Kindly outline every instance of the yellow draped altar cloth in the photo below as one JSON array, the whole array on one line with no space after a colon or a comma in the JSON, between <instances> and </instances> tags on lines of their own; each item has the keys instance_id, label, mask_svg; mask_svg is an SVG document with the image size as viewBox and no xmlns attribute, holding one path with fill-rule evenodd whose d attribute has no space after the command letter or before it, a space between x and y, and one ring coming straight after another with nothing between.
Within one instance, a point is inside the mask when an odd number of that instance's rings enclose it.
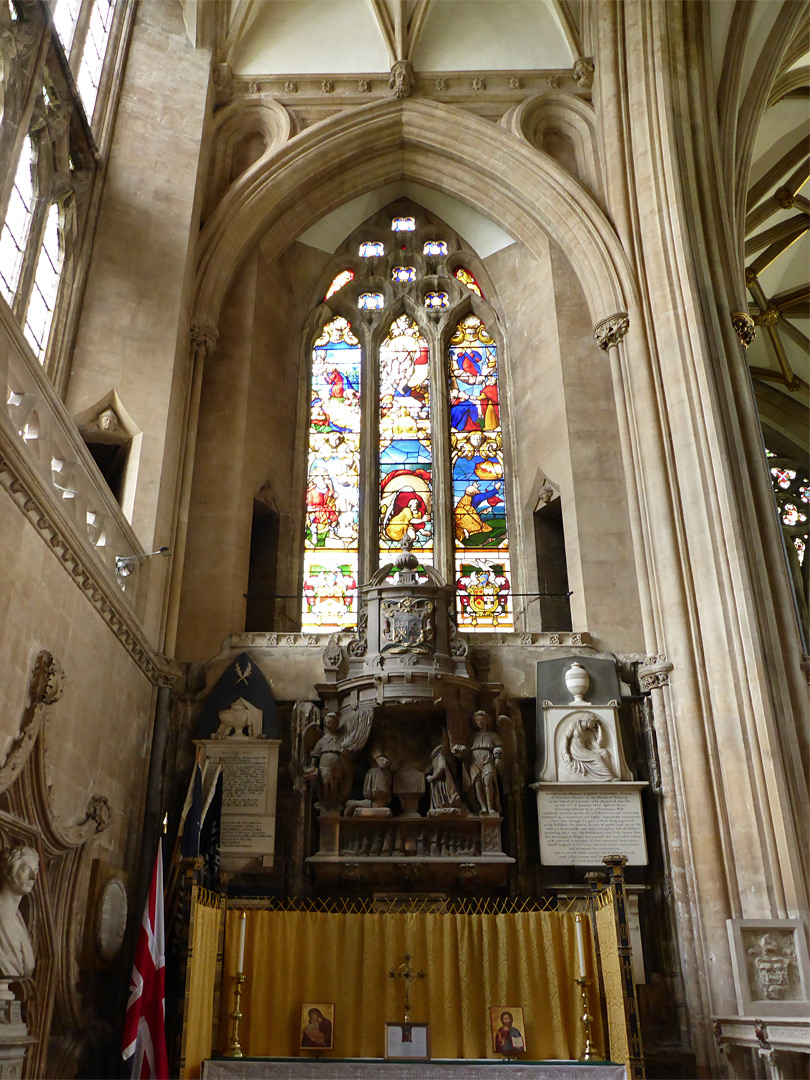
<instances>
[{"instance_id":1,"label":"yellow draped altar cloth","mask_svg":"<svg viewBox=\"0 0 810 1080\"><path fill-rule=\"evenodd\" d=\"M211 1056L217 955L221 922L224 914L219 896L195 886L192 896L186 990L183 1023L181 1077L199 1078L201 1061Z\"/></svg>"},{"instance_id":2,"label":"yellow draped altar cloth","mask_svg":"<svg viewBox=\"0 0 810 1080\"><path fill-rule=\"evenodd\" d=\"M250 910L247 916L244 988L240 1039L245 1056L297 1057L302 1002L335 1002L335 1058L384 1057L384 1023L403 1020L403 981L387 977L409 951L414 968L425 970L426 978L413 983L411 1020L430 1024L433 1058L495 1058L490 1033L489 1006L523 1006L528 1059L571 1059L579 1056L584 1042L579 1016L579 992L574 981L577 971L574 915L554 911L495 914L406 913L345 914L298 911ZM238 911L227 912L220 1023L220 1052L225 1051L238 941ZM589 956L590 975L595 974L595 956ZM601 1021L597 1018L594 1035L601 1039Z\"/></svg>"}]
</instances>

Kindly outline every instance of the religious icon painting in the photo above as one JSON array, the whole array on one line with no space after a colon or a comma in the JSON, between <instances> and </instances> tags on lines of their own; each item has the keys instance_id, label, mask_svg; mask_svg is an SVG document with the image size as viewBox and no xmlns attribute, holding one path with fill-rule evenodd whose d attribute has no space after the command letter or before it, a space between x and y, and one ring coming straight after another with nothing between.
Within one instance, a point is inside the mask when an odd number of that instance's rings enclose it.
<instances>
[{"instance_id":1,"label":"religious icon painting","mask_svg":"<svg viewBox=\"0 0 810 1080\"><path fill-rule=\"evenodd\" d=\"M523 1007L504 1005L502 1006L490 1006L490 1021L494 1052L509 1057L526 1054L525 1027Z\"/></svg>"},{"instance_id":2,"label":"religious icon painting","mask_svg":"<svg viewBox=\"0 0 810 1080\"><path fill-rule=\"evenodd\" d=\"M299 1049L313 1051L330 1051L334 1049L334 1035L335 1003L320 1003L304 1002L301 1007Z\"/></svg>"},{"instance_id":3,"label":"religious icon painting","mask_svg":"<svg viewBox=\"0 0 810 1080\"><path fill-rule=\"evenodd\" d=\"M385 1060L398 1061L430 1061L430 1027L427 1023L385 1023Z\"/></svg>"}]
</instances>

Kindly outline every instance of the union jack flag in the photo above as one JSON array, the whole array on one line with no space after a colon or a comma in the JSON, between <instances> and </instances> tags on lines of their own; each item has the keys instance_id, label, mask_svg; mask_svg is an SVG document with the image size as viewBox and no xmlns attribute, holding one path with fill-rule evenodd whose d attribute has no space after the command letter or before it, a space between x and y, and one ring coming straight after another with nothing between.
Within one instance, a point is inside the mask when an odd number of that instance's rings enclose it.
<instances>
[{"instance_id":1,"label":"union jack flag","mask_svg":"<svg viewBox=\"0 0 810 1080\"><path fill-rule=\"evenodd\" d=\"M165 1036L165 973L162 839L159 843L147 901L137 942L122 1042L122 1056L124 1060L133 1059L131 1077L135 1080L168 1080L169 1075Z\"/></svg>"}]
</instances>

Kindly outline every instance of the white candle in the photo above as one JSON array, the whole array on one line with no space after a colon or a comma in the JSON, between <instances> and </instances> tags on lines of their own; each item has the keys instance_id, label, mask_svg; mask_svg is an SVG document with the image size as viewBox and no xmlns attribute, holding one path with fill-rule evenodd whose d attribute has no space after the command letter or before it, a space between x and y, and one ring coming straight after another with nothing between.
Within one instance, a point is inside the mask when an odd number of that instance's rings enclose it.
<instances>
[{"instance_id":1,"label":"white candle","mask_svg":"<svg viewBox=\"0 0 810 1080\"><path fill-rule=\"evenodd\" d=\"M586 961L583 926L583 920L581 915L577 913L575 921L579 970L579 979L586 979Z\"/></svg>"},{"instance_id":2,"label":"white candle","mask_svg":"<svg viewBox=\"0 0 810 1080\"><path fill-rule=\"evenodd\" d=\"M245 935L246 937L246 913L244 910L240 916L240 922L239 941L237 965L237 974L242 974L244 967Z\"/></svg>"}]
</instances>

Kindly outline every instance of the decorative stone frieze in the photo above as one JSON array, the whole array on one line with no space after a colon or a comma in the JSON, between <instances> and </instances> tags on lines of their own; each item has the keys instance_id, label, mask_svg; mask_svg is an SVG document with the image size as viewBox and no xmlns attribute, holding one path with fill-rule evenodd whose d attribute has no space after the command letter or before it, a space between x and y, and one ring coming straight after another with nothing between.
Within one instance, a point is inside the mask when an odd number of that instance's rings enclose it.
<instances>
[{"instance_id":1,"label":"decorative stone frieze","mask_svg":"<svg viewBox=\"0 0 810 1080\"><path fill-rule=\"evenodd\" d=\"M669 685L669 673L673 670L674 666L667 658L665 654L647 656L646 661L639 666L638 675L641 690L645 692Z\"/></svg>"},{"instance_id":2,"label":"decorative stone frieze","mask_svg":"<svg viewBox=\"0 0 810 1080\"><path fill-rule=\"evenodd\" d=\"M605 351L617 346L625 337L629 329L629 315L624 312L618 312L598 322L594 328L594 336L600 348Z\"/></svg>"},{"instance_id":3,"label":"decorative stone frieze","mask_svg":"<svg viewBox=\"0 0 810 1080\"><path fill-rule=\"evenodd\" d=\"M756 335L756 326L754 320L751 316L744 312L731 312L731 318L732 324L744 348L750 346L754 340Z\"/></svg>"}]
</instances>

